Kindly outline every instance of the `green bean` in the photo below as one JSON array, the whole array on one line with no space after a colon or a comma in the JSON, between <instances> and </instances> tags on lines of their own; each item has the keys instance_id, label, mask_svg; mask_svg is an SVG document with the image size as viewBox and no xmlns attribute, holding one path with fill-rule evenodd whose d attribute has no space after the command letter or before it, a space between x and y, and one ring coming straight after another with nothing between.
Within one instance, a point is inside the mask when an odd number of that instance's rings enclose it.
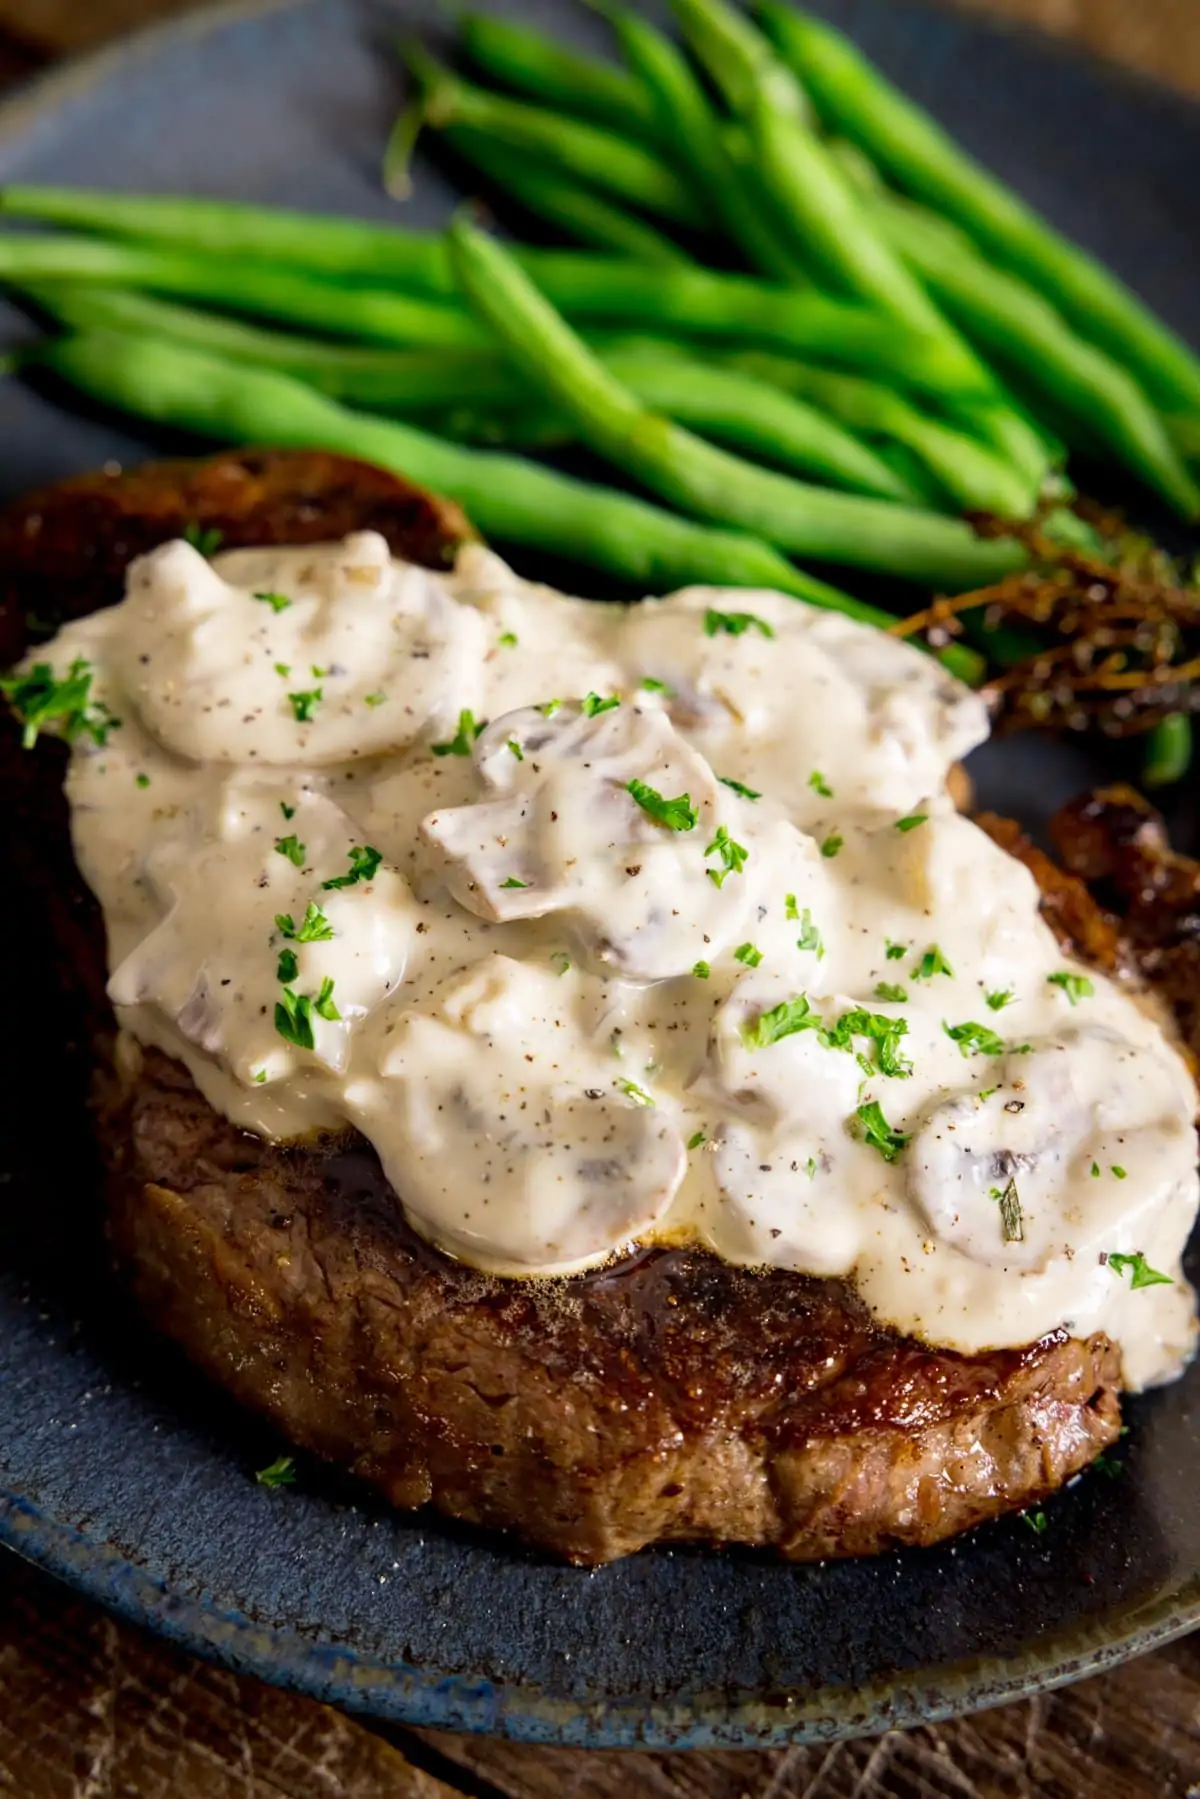
<instances>
[{"instance_id":1,"label":"green bean","mask_svg":"<svg viewBox=\"0 0 1200 1799\"><path fill-rule=\"evenodd\" d=\"M592 327L637 327L699 339L756 341L799 354L884 374L904 386L938 395L979 395L978 364L951 342L921 334L859 306L738 276L688 268L666 269L572 251L521 250L518 257L552 299L568 316ZM122 286L138 285L330 333L381 342L472 347L485 341L460 308L444 248L435 292L444 297L441 306L353 285L345 288L294 269L266 267L248 254L220 262L153 245L99 242L89 238L0 234L0 282L99 281ZM319 234L324 220L313 214L314 236Z\"/></svg>"},{"instance_id":2,"label":"green bean","mask_svg":"<svg viewBox=\"0 0 1200 1799\"><path fill-rule=\"evenodd\" d=\"M269 329L118 288L94 284L45 283L20 290L54 318L76 331L140 333L231 360L288 373L334 398L367 408L415 410L460 402L509 403L520 395L512 372L497 355L492 341L473 349L441 348L410 350L345 345Z\"/></svg>"},{"instance_id":3,"label":"green bean","mask_svg":"<svg viewBox=\"0 0 1200 1799\"><path fill-rule=\"evenodd\" d=\"M1169 411L1200 407L1200 359L1101 263L1052 229L1033 210L968 155L926 113L891 85L846 38L829 26L776 0L761 0L756 10L765 28L814 101L825 122L859 144L906 191L959 222L988 253L1023 276L1064 311L1069 321L1144 385L1159 406Z\"/></svg>"},{"instance_id":4,"label":"green bean","mask_svg":"<svg viewBox=\"0 0 1200 1799\"><path fill-rule=\"evenodd\" d=\"M1200 412L1167 414L1164 421L1174 447L1185 462L1200 463Z\"/></svg>"},{"instance_id":5,"label":"green bean","mask_svg":"<svg viewBox=\"0 0 1200 1799\"><path fill-rule=\"evenodd\" d=\"M789 552L867 567L950 590L980 585L1026 563L1026 551L1014 541L979 541L964 524L892 503L825 491L743 461L646 408L611 375L501 247L459 215L449 230L451 253L468 299L537 392L554 401L579 426L584 442L661 496L703 517L749 530Z\"/></svg>"},{"instance_id":6,"label":"green bean","mask_svg":"<svg viewBox=\"0 0 1200 1799\"><path fill-rule=\"evenodd\" d=\"M679 359L617 352L601 354L604 365L646 407L761 460L823 480L853 493L915 503L918 497L865 445L825 412L744 373Z\"/></svg>"},{"instance_id":7,"label":"green bean","mask_svg":"<svg viewBox=\"0 0 1200 1799\"><path fill-rule=\"evenodd\" d=\"M135 244L22 233L0 236L0 281L19 284L61 280L96 282L135 287L207 301L230 310L272 318L339 336L386 343L468 348L482 346L489 340L456 303L421 299L364 287L339 285L312 275L238 257L227 259Z\"/></svg>"},{"instance_id":8,"label":"green bean","mask_svg":"<svg viewBox=\"0 0 1200 1799\"><path fill-rule=\"evenodd\" d=\"M748 20L723 0L671 0L685 37L714 82L721 87L749 133L760 180L791 232L797 253L843 292L870 303L916 327L935 333L948 329L927 295L901 262L863 219L856 196L805 118L806 103L795 78Z\"/></svg>"},{"instance_id":9,"label":"green bean","mask_svg":"<svg viewBox=\"0 0 1200 1799\"><path fill-rule=\"evenodd\" d=\"M421 92L424 122L434 130L468 125L506 146L543 159L560 171L606 191L635 206L682 225L702 228L707 221L691 192L673 169L647 148L596 126L476 87L455 75L418 46L408 47L406 60Z\"/></svg>"},{"instance_id":10,"label":"green bean","mask_svg":"<svg viewBox=\"0 0 1200 1799\"><path fill-rule=\"evenodd\" d=\"M1193 731L1190 717L1180 712L1166 716L1156 724L1146 739L1142 772L1142 785L1152 790L1171 785L1182 779L1190 767L1193 753Z\"/></svg>"},{"instance_id":11,"label":"green bean","mask_svg":"<svg viewBox=\"0 0 1200 1799\"><path fill-rule=\"evenodd\" d=\"M1003 516L1028 517L1036 500L1038 488L969 436L930 416L891 389L877 383L792 360L748 352L734 358L735 364L792 394L802 397L855 431L871 437L888 437L914 452L942 491L950 495L961 509L994 512Z\"/></svg>"},{"instance_id":12,"label":"green bean","mask_svg":"<svg viewBox=\"0 0 1200 1799\"><path fill-rule=\"evenodd\" d=\"M869 203L871 217L928 285L961 328L1001 364L1018 368L1026 384L1049 395L1090 428L1105 446L1187 519L1200 512L1200 492L1174 450L1161 419L1135 381L1104 352L1075 334L1050 304L1025 282L994 267L956 229L928 216L923 209L898 199L879 198Z\"/></svg>"},{"instance_id":13,"label":"green bean","mask_svg":"<svg viewBox=\"0 0 1200 1799\"><path fill-rule=\"evenodd\" d=\"M452 292L441 235L400 230L363 221L234 202L188 197L132 195L76 188L11 184L0 187L0 213L112 236L149 240L160 245L232 259L291 264L316 274L378 280L433 297Z\"/></svg>"},{"instance_id":14,"label":"green bean","mask_svg":"<svg viewBox=\"0 0 1200 1799\"><path fill-rule=\"evenodd\" d=\"M459 18L460 42L468 58L492 79L563 113L592 120L614 131L653 142L657 133L654 102L637 80L613 64L566 50L553 38L510 21L484 14L468 13Z\"/></svg>"},{"instance_id":15,"label":"green bean","mask_svg":"<svg viewBox=\"0 0 1200 1799\"><path fill-rule=\"evenodd\" d=\"M40 347L36 359L90 397L154 423L236 443L250 441L285 447L326 449L375 463L457 500L485 536L573 560L651 592L696 582L771 587L819 606L886 629L893 617L798 570L770 547L748 535L698 525L628 494L586 483L523 459L459 448L404 425L363 416L274 371L255 370L176 346L110 331L57 338ZM978 679L981 661L958 645L946 664L966 679Z\"/></svg>"},{"instance_id":16,"label":"green bean","mask_svg":"<svg viewBox=\"0 0 1200 1799\"><path fill-rule=\"evenodd\" d=\"M26 291L46 310L73 329L135 331L261 367L282 369L329 395L372 410L408 417L450 408L447 435L479 442L506 442L517 448L547 448L575 440L578 434L552 411L524 419L520 410L528 408L525 384L496 351L398 351L352 348L267 330L116 289L46 286ZM911 500L912 493L871 450L821 413L745 375L696 363L646 342L603 354L646 403L774 462L818 475L857 492Z\"/></svg>"},{"instance_id":17,"label":"green bean","mask_svg":"<svg viewBox=\"0 0 1200 1799\"><path fill-rule=\"evenodd\" d=\"M444 133L447 142L523 208L553 223L580 243L651 264L693 265L693 261L680 246L642 218L613 204L593 189L560 174L554 167L507 147L470 127L451 127Z\"/></svg>"},{"instance_id":18,"label":"green bean","mask_svg":"<svg viewBox=\"0 0 1200 1799\"><path fill-rule=\"evenodd\" d=\"M800 275L799 265L768 221L763 219L743 178L726 153L720 138L719 122L703 88L678 46L644 17L623 5L605 4L600 7L610 23L626 60L654 105L659 138L687 168L695 184L734 243L743 251L751 266L788 283Z\"/></svg>"}]
</instances>

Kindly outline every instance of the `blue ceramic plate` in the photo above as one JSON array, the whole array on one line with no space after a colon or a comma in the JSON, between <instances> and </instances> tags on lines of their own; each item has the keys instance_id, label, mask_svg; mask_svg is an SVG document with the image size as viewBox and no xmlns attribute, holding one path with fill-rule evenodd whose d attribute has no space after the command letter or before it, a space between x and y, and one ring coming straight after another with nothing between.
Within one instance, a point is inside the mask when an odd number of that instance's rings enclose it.
<instances>
[{"instance_id":1,"label":"blue ceramic plate","mask_svg":"<svg viewBox=\"0 0 1200 1799\"><path fill-rule=\"evenodd\" d=\"M252 1476L279 1447L112 1308L88 1230L90 1171L59 1082L52 1130L35 1126L59 1048L23 1019L2 1038L23 1051L3 1090L16 1095L0 1209L0 1539L126 1616L239 1668L390 1720L589 1745L745 1745L863 1733L970 1710L1093 1671L1184 1632L1200 1620L1200 1367L1175 1388L1133 1403L1124 1475L1086 1478L1052 1504L1043 1536L1010 1520L942 1549L852 1564L796 1569L748 1553L652 1552L594 1572L568 1570L425 1517L401 1517L307 1464L296 1489L268 1492ZM400 92L386 35L417 9L361 11L339 0L272 0L185 20L54 77L0 110L0 178L198 191L388 218L375 172ZM898 0L846 0L830 7L876 58L1010 180L1127 276L1178 327L1200 340L1200 113L1061 54L1051 46ZM0 387L0 493L161 447L104 417L71 415L12 382ZM1025 741L981 762L987 798L1036 818L1088 777L1077 754ZM505 9L588 41L603 37L596 19L564 0L508 0ZM429 223L444 215L451 189L422 167L413 216ZM0 319L0 343L22 329L10 315Z\"/></svg>"}]
</instances>

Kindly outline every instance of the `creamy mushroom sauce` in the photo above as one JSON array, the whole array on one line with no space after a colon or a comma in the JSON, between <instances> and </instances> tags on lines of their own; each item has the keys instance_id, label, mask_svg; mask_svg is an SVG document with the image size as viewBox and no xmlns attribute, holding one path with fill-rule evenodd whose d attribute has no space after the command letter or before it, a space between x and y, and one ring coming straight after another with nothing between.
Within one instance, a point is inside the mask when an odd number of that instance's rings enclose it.
<instances>
[{"instance_id":1,"label":"creamy mushroom sauce","mask_svg":"<svg viewBox=\"0 0 1200 1799\"><path fill-rule=\"evenodd\" d=\"M202 555L176 541L133 564L122 604L66 628L38 658L93 666L92 694L123 720L102 745L78 736L67 776L77 859L108 920L112 1000L127 1031L183 1060L211 1104L241 1127L276 1139L353 1125L369 1138L415 1229L456 1257L507 1275L574 1272L643 1242L701 1242L732 1262L851 1277L878 1320L964 1352L1029 1342L1057 1326L1117 1339L1132 1387L1174 1375L1193 1348L1194 1306L1179 1260L1198 1205L1192 1083L1182 1061L1136 997L1066 961L1041 918L1032 877L955 811L944 790L951 765L987 735L984 706L911 646L775 593L693 588L632 608L579 601L522 581L483 547L464 548L451 575L394 562L382 538L365 532L334 545ZM1170 1280L1137 1287L1116 1256L1141 1256Z\"/></svg>"}]
</instances>

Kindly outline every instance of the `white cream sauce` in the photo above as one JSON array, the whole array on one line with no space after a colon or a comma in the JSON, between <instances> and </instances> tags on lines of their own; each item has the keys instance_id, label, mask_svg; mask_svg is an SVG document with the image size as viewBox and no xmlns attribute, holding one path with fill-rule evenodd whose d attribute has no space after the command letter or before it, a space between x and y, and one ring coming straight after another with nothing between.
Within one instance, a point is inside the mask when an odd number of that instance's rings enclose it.
<instances>
[{"instance_id":1,"label":"white cream sauce","mask_svg":"<svg viewBox=\"0 0 1200 1799\"><path fill-rule=\"evenodd\" d=\"M987 735L984 706L911 646L775 593L695 588L632 608L584 602L521 581L489 551L468 546L448 576L392 561L382 538L362 532L336 545L203 556L177 541L134 563L123 603L66 629L38 656L62 675L76 656L93 668L92 692L123 721L102 744L77 736L68 779L76 854L109 926L112 998L126 1030L182 1059L213 1106L244 1128L276 1139L352 1124L369 1137L415 1228L459 1258L508 1275L573 1272L640 1243L700 1241L731 1261L851 1277L880 1321L965 1352L1029 1342L1057 1326L1114 1337L1131 1387L1171 1377L1194 1347L1194 1302L1179 1262L1198 1205L1192 1081L1155 1019L1130 993L1067 962L1041 918L1033 878L955 811L944 791L949 767ZM1138 1256L1169 1279L1135 1288L1123 1257Z\"/></svg>"}]
</instances>

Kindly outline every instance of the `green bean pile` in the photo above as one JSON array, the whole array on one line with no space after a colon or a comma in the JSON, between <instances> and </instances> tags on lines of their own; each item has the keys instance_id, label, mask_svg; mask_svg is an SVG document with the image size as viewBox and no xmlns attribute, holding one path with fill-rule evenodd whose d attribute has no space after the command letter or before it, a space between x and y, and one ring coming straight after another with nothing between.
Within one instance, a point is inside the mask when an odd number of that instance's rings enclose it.
<instances>
[{"instance_id":1,"label":"green bean pile","mask_svg":"<svg viewBox=\"0 0 1200 1799\"><path fill-rule=\"evenodd\" d=\"M370 459L458 499L485 535L655 589L695 580L771 586L886 626L893 617L800 569L797 560L892 577L947 595L988 587L1029 566L1027 520L1041 520L1041 540L1080 541L1066 464L1072 450L1119 465L1184 520L1200 516L1200 359L1115 278L1053 230L968 156L835 30L781 0L758 0L751 14L726 0L672 0L678 40L616 0L593 0L610 25L620 62L577 55L540 33L493 16L459 19L460 71L416 43L404 47L412 93L383 153L383 183L396 198L410 192L413 146L433 133L484 190L570 242L562 249L500 243L463 214L442 234L213 200L11 186L0 192L0 213L56 229L0 233L0 282L58 328L29 356L93 398L152 421L219 439L334 449ZM966 612L967 641L941 642L938 653L965 679L1004 659L1004 636ZM1190 726L1176 712L1149 748L1152 779L1175 780L1189 764ZM535 458L570 445L611 468L618 485L569 477Z\"/></svg>"}]
</instances>

